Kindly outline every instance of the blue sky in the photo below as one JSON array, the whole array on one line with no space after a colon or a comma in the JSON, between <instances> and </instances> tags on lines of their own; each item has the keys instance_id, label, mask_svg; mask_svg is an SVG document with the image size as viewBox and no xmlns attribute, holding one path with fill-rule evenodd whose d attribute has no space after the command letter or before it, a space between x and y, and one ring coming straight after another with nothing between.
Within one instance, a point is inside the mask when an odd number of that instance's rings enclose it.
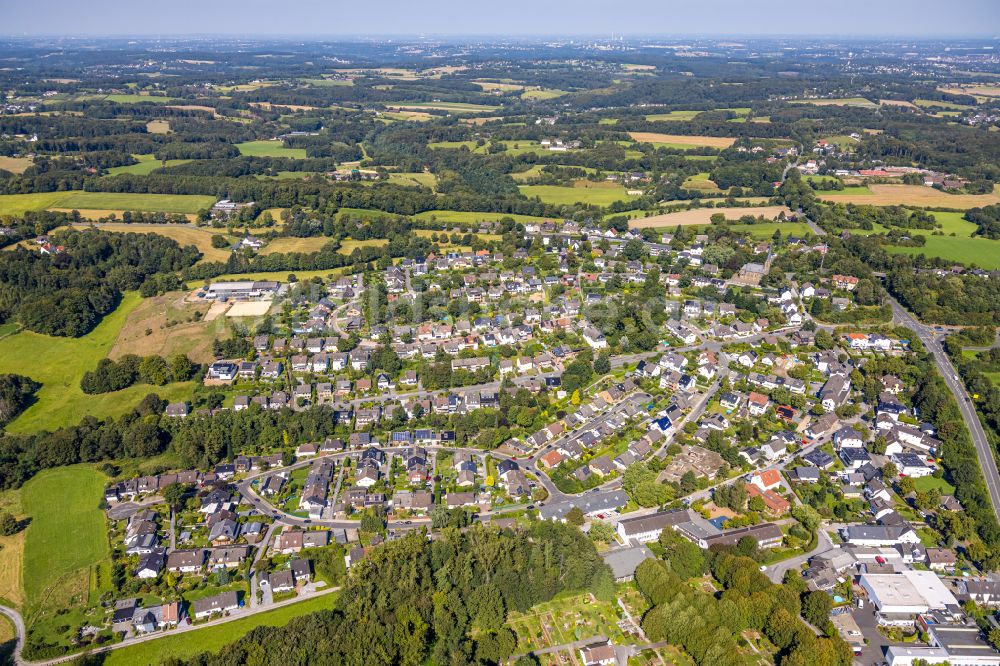
<instances>
[{"instance_id":1,"label":"blue sky","mask_svg":"<svg viewBox=\"0 0 1000 666\"><path fill-rule=\"evenodd\" d=\"M169 0L155 3L147 0L0 0L0 33L10 35L181 35L192 34L337 36L446 34L455 35L609 35L612 31L626 35L740 35L945 36L1000 36L1000 0L836 0L830 3L813 0L633 0L624 3L605 0L461 0Z\"/></svg>"}]
</instances>

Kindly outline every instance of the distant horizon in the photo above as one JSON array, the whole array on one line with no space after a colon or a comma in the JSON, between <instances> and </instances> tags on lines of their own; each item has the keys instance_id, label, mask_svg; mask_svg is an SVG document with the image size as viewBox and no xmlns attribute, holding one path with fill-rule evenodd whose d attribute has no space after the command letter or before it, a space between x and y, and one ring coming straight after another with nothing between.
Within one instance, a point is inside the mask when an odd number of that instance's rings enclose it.
<instances>
[{"instance_id":1,"label":"distant horizon","mask_svg":"<svg viewBox=\"0 0 1000 666\"><path fill-rule=\"evenodd\" d=\"M452 0L426 0L418 4L403 0L383 0L378 6L332 3L321 0L293 0L282 7L263 0L177 0L168 6L144 7L122 0L93 0L87 4L71 0L38 0L32 4L15 0L0 0L5 37L154 38L193 38L199 36L258 38L418 38L422 35L437 37L580 38L609 37L612 32L632 39L677 37L752 38L822 37L875 39L887 37L909 39L997 39L1000 34L1000 3L993 0L952 0L944 12L938 0L911 0L905 4L844 0L822 12L797 0L768 0L750 5L740 0L701 0L697 5L671 0L635 0L625 8L611 7L599 0L508 0L502 9L472 6Z\"/></svg>"},{"instance_id":2,"label":"distant horizon","mask_svg":"<svg viewBox=\"0 0 1000 666\"><path fill-rule=\"evenodd\" d=\"M853 35L833 33L686 33L668 34L568 33L564 34L466 33L458 32L436 33L271 33L39 33L0 33L0 39L63 39L102 40L139 39L143 40L264 39L279 41L295 40L324 41L357 41L377 39L418 41L447 39L454 40L489 39L537 42L557 40L616 40L621 39L626 43L641 40L683 40L688 39L725 40L729 39L750 40L781 39L785 40L836 39L846 41L873 42L885 39L923 41L950 39L986 41L996 41L1000 48L1000 36L976 34L895 34L891 33L879 34Z\"/></svg>"}]
</instances>

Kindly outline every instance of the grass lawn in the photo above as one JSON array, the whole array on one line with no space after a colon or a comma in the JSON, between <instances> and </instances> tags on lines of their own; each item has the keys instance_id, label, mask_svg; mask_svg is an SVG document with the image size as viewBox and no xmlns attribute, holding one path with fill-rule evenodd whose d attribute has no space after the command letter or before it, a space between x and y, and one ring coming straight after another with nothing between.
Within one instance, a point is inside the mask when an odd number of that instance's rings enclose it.
<instances>
[{"instance_id":1,"label":"grass lawn","mask_svg":"<svg viewBox=\"0 0 1000 666\"><path fill-rule=\"evenodd\" d=\"M952 110L961 111L973 108L972 106L943 101L922 99L916 99L912 102L918 107L927 108L938 107Z\"/></svg>"},{"instance_id":2,"label":"grass lawn","mask_svg":"<svg viewBox=\"0 0 1000 666\"><path fill-rule=\"evenodd\" d=\"M616 201L626 201L637 198L633 195L629 195L624 187L610 183L592 183L588 181L580 181L576 187L555 186L547 185L519 186L520 191L529 198L539 197L542 202L557 205L571 205L579 203L605 207ZM579 183L586 183L582 187Z\"/></svg>"},{"instance_id":3,"label":"grass lawn","mask_svg":"<svg viewBox=\"0 0 1000 666\"><path fill-rule=\"evenodd\" d=\"M544 165L537 165L537 164L530 167L528 170L511 174L511 177L518 182L523 182L533 178L537 178L541 175Z\"/></svg>"},{"instance_id":4,"label":"grass lawn","mask_svg":"<svg viewBox=\"0 0 1000 666\"><path fill-rule=\"evenodd\" d=\"M568 92L566 91L555 89L547 89L543 88L538 90L530 90L526 91L521 94L521 99L538 100L546 100L556 98L568 94Z\"/></svg>"},{"instance_id":5,"label":"grass lawn","mask_svg":"<svg viewBox=\"0 0 1000 666\"><path fill-rule=\"evenodd\" d=\"M917 491L928 491L936 487L940 491L942 495L952 495L955 491L955 487L943 478L937 478L933 476L926 476L914 480L914 486Z\"/></svg>"},{"instance_id":6,"label":"grass lawn","mask_svg":"<svg viewBox=\"0 0 1000 666\"><path fill-rule=\"evenodd\" d=\"M80 381L84 373L96 367L98 361L108 354L119 335L129 313L139 305L141 298L136 292L125 293L122 303L87 335L80 338L54 337L23 330L0 340L0 365L6 371L28 376L42 384L32 405L7 426L9 432L32 432L44 429L52 429L76 423L86 414L100 418L125 413L151 391L166 399L175 399L189 394L192 384L184 383L155 387L140 384L120 391L90 396L80 390Z\"/></svg>"},{"instance_id":7,"label":"grass lawn","mask_svg":"<svg viewBox=\"0 0 1000 666\"><path fill-rule=\"evenodd\" d=\"M176 635L168 633L162 638L109 652L103 662L104 666L137 666L158 664L168 657L184 659L205 651L215 652L259 626L283 626L295 617L327 609L332 609L337 593L332 593L237 620Z\"/></svg>"},{"instance_id":8,"label":"grass lawn","mask_svg":"<svg viewBox=\"0 0 1000 666\"><path fill-rule=\"evenodd\" d=\"M22 490L23 509L32 519L26 531L24 555L24 587L29 607L42 606L64 606L68 601L66 593L76 591L67 589L65 579L80 571L96 565L109 555L104 513L99 507L107 478L92 465L75 465L42 471L26 483Z\"/></svg>"},{"instance_id":9,"label":"grass lawn","mask_svg":"<svg viewBox=\"0 0 1000 666\"><path fill-rule=\"evenodd\" d=\"M157 160L153 154L133 155L139 161L135 164L124 166L114 167L108 170L108 175L112 176L122 174L147 175L156 169L164 166L163 160ZM166 161L166 166L172 166L192 161L187 159L174 159Z\"/></svg>"},{"instance_id":10,"label":"grass lawn","mask_svg":"<svg viewBox=\"0 0 1000 666\"><path fill-rule=\"evenodd\" d=\"M246 156L267 157L287 157L297 159L304 159L307 157L305 149L297 148L286 148L281 141L265 140L260 141L252 141L235 144L241 154Z\"/></svg>"}]
</instances>

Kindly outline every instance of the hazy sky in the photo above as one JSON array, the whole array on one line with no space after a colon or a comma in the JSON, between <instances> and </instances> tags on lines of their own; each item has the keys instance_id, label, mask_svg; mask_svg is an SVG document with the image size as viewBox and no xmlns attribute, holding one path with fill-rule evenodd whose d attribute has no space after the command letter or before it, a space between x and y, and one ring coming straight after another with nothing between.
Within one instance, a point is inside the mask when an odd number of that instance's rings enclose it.
<instances>
[{"instance_id":1,"label":"hazy sky","mask_svg":"<svg viewBox=\"0 0 1000 666\"><path fill-rule=\"evenodd\" d=\"M386 35L447 34L470 35L609 34L642 35L717 34L738 35L804 35L997 36L1000 32L1000 0L835 0L831 2L812 0L632 0L625 2L599 0L221 0L0 0L0 34L93 35L170 35L205 34L258 35Z\"/></svg>"}]
</instances>

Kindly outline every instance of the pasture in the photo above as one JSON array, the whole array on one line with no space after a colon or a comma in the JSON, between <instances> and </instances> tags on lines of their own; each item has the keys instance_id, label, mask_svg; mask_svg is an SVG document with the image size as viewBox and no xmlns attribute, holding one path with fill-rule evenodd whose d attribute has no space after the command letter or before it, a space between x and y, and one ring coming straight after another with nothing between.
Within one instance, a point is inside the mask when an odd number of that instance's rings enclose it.
<instances>
[{"instance_id":1,"label":"pasture","mask_svg":"<svg viewBox=\"0 0 1000 666\"><path fill-rule=\"evenodd\" d=\"M923 108L940 108L957 111L962 111L974 108L973 106L938 100L918 99L914 99L913 104L918 107Z\"/></svg>"},{"instance_id":2,"label":"pasture","mask_svg":"<svg viewBox=\"0 0 1000 666\"><path fill-rule=\"evenodd\" d=\"M170 292L142 300L127 316L124 324L107 356L116 359L126 354L145 356L155 354L168 358L181 352L199 364L214 361L212 346L213 341L224 337L229 333L222 318L207 322L204 316L208 310L208 304L186 302L187 292Z\"/></svg>"},{"instance_id":3,"label":"pasture","mask_svg":"<svg viewBox=\"0 0 1000 666\"><path fill-rule=\"evenodd\" d=\"M834 191L818 193L821 199L833 202L875 205L902 205L920 207L963 209L1000 203L1000 192L995 188L993 193L980 195L960 194L952 194L922 185L869 184L870 193L838 192Z\"/></svg>"},{"instance_id":4,"label":"pasture","mask_svg":"<svg viewBox=\"0 0 1000 666\"><path fill-rule=\"evenodd\" d=\"M217 199L213 196L197 195L146 194L91 192L76 191L68 193L52 207L75 209L106 209L172 213L196 213L213 205Z\"/></svg>"},{"instance_id":5,"label":"pasture","mask_svg":"<svg viewBox=\"0 0 1000 666\"><path fill-rule=\"evenodd\" d=\"M5 371L28 376L43 385L36 394L36 401L5 428L10 432L27 433L75 424L86 414L101 418L121 415L129 410L151 391L166 399L171 400L186 396L192 387L191 382L155 387L139 384L119 391L97 395L85 395L80 388L80 380L85 372L94 368L99 360L108 354L121 333L129 314L142 300L137 292L127 292L116 310L109 314L88 334L79 338L54 337L23 330L0 339L0 364Z\"/></svg>"},{"instance_id":6,"label":"pasture","mask_svg":"<svg viewBox=\"0 0 1000 666\"><path fill-rule=\"evenodd\" d=\"M184 159L177 159L162 161L156 159L154 155L150 154L133 155L138 161L136 164L114 167L108 170L108 175L114 176L121 174L146 175L159 168L173 166L186 163L192 160Z\"/></svg>"},{"instance_id":7,"label":"pasture","mask_svg":"<svg viewBox=\"0 0 1000 666\"><path fill-rule=\"evenodd\" d=\"M710 224L712 215L716 213L722 213L730 220L738 219L744 215L762 216L768 219L775 219L783 210L788 216L792 212L784 206L761 206L759 207L700 208L635 219L629 222L629 228L662 228L669 229L678 226L703 225Z\"/></svg>"},{"instance_id":8,"label":"pasture","mask_svg":"<svg viewBox=\"0 0 1000 666\"><path fill-rule=\"evenodd\" d=\"M431 149L459 149L466 148L470 151L476 153L485 154L488 146L487 144L477 145L477 141L469 140L465 141L447 141L431 142L426 145Z\"/></svg>"},{"instance_id":9,"label":"pasture","mask_svg":"<svg viewBox=\"0 0 1000 666\"><path fill-rule=\"evenodd\" d=\"M259 141L251 141L235 144L242 155L256 157L286 157L296 159L306 159L306 149L285 147L281 141L271 140L261 140Z\"/></svg>"},{"instance_id":10,"label":"pasture","mask_svg":"<svg viewBox=\"0 0 1000 666\"><path fill-rule=\"evenodd\" d=\"M166 134L170 132L170 125L168 120L154 120L147 123L147 132L154 134Z\"/></svg>"},{"instance_id":11,"label":"pasture","mask_svg":"<svg viewBox=\"0 0 1000 666\"><path fill-rule=\"evenodd\" d=\"M520 191L529 198L538 197L542 202L557 205L566 205L581 204L605 207L616 201L626 201L638 198L633 195L629 195L624 187L613 183L584 181L577 181L576 187L542 185L525 185L519 186Z\"/></svg>"},{"instance_id":12,"label":"pasture","mask_svg":"<svg viewBox=\"0 0 1000 666\"><path fill-rule=\"evenodd\" d=\"M350 255L355 249L367 247L383 247L388 243L388 239L374 239L360 240L346 239L341 242L341 246L338 250L338 253L346 255Z\"/></svg>"},{"instance_id":13,"label":"pasture","mask_svg":"<svg viewBox=\"0 0 1000 666\"><path fill-rule=\"evenodd\" d=\"M567 91L554 89L538 88L540 89L526 90L520 95L521 99L528 100L547 100L557 98L569 94Z\"/></svg>"},{"instance_id":14,"label":"pasture","mask_svg":"<svg viewBox=\"0 0 1000 666\"><path fill-rule=\"evenodd\" d=\"M447 111L455 113L474 113L497 111L500 107L496 105L477 104L458 102L403 102L399 103L386 104L386 108L406 110L410 109L417 110L436 110Z\"/></svg>"},{"instance_id":15,"label":"pasture","mask_svg":"<svg viewBox=\"0 0 1000 666\"><path fill-rule=\"evenodd\" d=\"M155 96L139 94L110 94L103 97L104 101L113 102L121 104L146 103L166 104L176 99L164 96Z\"/></svg>"},{"instance_id":16,"label":"pasture","mask_svg":"<svg viewBox=\"0 0 1000 666\"><path fill-rule=\"evenodd\" d=\"M65 607L71 603L78 604L86 603L86 596L76 598L82 591L85 595L90 580L89 569L104 560L109 554L104 512L99 508L107 478L92 465L75 465L44 470L28 481L21 490L23 509L31 519L25 538L23 579L26 598L30 607ZM67 580L79 579L82 570L86 588L80 590L66 585Z\"/></svg>"},{"instance_id":17,"label":"pasture","mask_svg":"<svg viewBox=\"0 0 1000 666\"><path fill-rule=\"evenodd\" d=\"M104 666L150 666L161 663L166 658L186 659L202 652L216 652L229 643L237 640L255 628L261 626L282 627L295 617L333 608L338 593L334 592L294 603L269 611L180 634L167 633L160 638L109 652L103 661Z\"/></svg>"},{"instance_id":18,"label":"pasture","mask_svg":"<svg viewBox=\"0 0 1000 666\"><path fill-rule=\"evenodd\" d=\"M736 138L689 135L666 134L651 132L629 132L629 136L636 142L658 145L664 145L668 147L685 149L697 147L727 148L735 142Z\"/></svg>"},{"instance_id":19,"label":"pasture","mask_svg":"<svg viewBox=\"0 0 1000 666\"><path fill-rule=\"evenodd\" d=\"M719 192L720 190L716 183L709 178L709 173L705 172L701 172L689 177L681 184L683 188L699 190L709 192Z\"/></svg>"},{"instance_id":20,"label":"pasture","mask_svg":"<svg viewBox=\"0 0 1000 666\"><path fill-rule=\"evenodd\" d=\"M925 245L921 247L907 247L885 246L886 250L893 253L906 254L913 256L923 254L928 257L937 257L963 264L975 264L983 269L994 270L1000 269L1000 240L993 240L977 237L976 238L927 235Z\"/></svg>"},{"instance_id":21,"label":"pasture","mask_svg":"<svg viewBox=\"0 0 1000 666\"><path fill-rule=\"evenodd\" d=\"M437 185L437 179L434 173L416 172L408 173L389 173L389 182L406 186L420 186L435 189Z\"/></svg>"}]
</instances>

